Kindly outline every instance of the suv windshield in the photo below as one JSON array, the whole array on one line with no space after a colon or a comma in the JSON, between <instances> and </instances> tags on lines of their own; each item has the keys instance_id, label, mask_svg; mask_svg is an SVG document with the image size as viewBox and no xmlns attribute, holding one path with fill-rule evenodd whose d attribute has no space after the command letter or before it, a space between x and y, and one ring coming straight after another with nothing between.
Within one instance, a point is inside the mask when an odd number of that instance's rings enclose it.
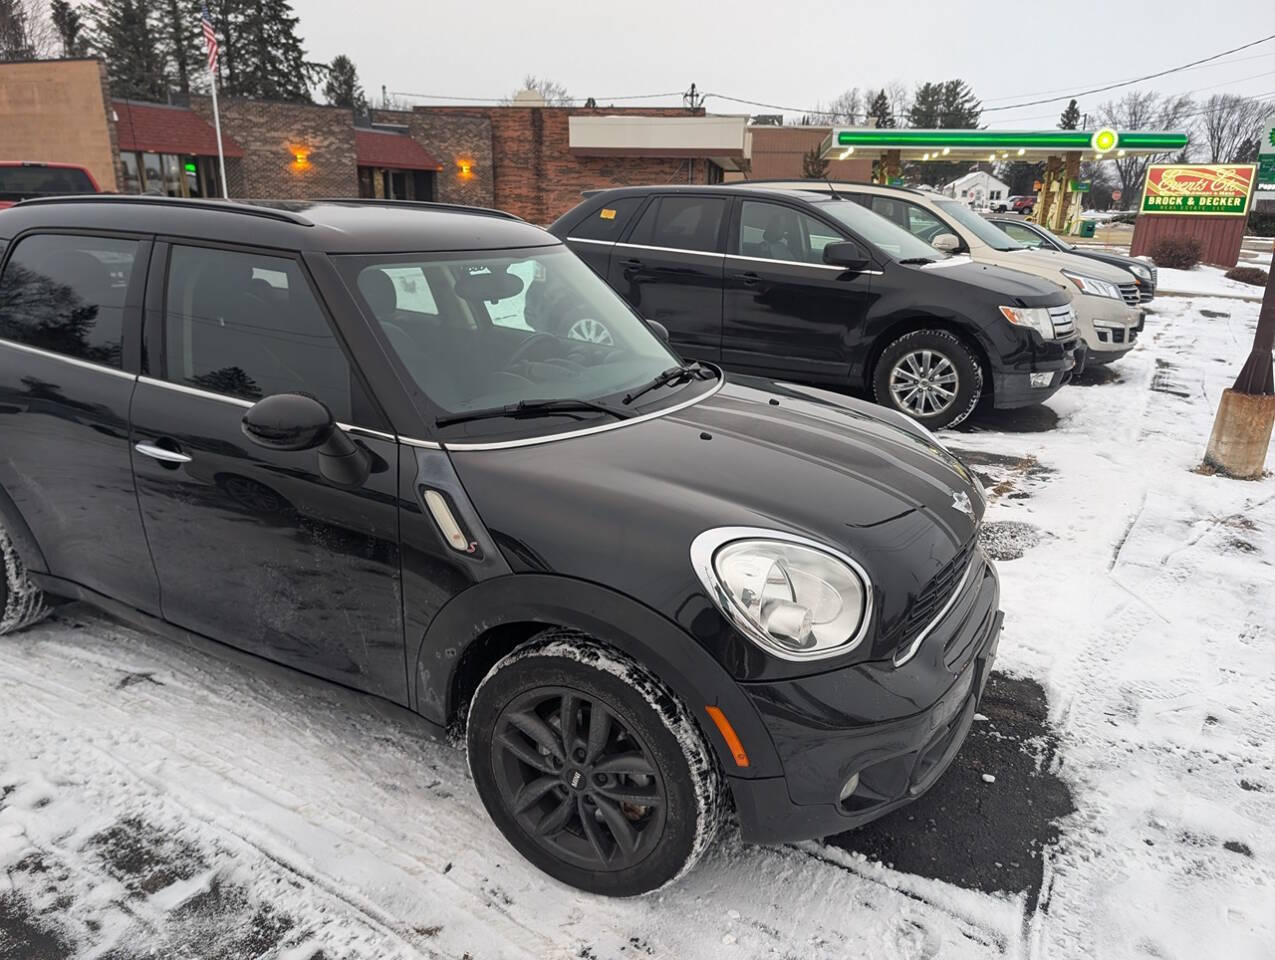
<instances>
[{"instance_id":1,"label":"suv windshield","mask_svg":"<svg viewBox=\"0 0 1275 960\"><path fill-rule=\"evenodd\" d=\"M0 166L0 200L13 201L44 196L90 193L95 192L92 183L83 170L72 168L33 166Z\"/></svg>"},{"instance_id":2,"label":"suv windshield","mask_svg":"<svg viewBox=\"0 0 1275 960\"><path fill-rule=\"evenodd\" d=\"M843 199L833 199L814 203L819 209L847 227L870 244L896 260L910 260L917 259L942 260L947 258L946 254L937 250L900 227L856 202Z\"/></svg>"},{"instance_id":3,"label":"suv windshield","mask_svg":"<svg viewBox=\"0 0 1275 960\"><path fill-rule=\"evenodd\" d=\"M1028 249L992 224L971 210L963 203L953 200L938 200L933 203L945 214L959 223L993 249L1003 251Z\"/></svg>"},{"instance_id":4,"label":"suv windshield","mask_svg":"<svg viewBox=\"0 0 1275 960\"><path fill-rule=\"evenodd\" d=\"M335 257L345 278L421 390L446 416L539 400L597 401L629 392L679 364L678 359L600 278L564 246L520 250ZM687 378L643 395L642 405L687 388ZM592 418L599 413L559 403L557 417Z\"/></svg>"}]
</instances>

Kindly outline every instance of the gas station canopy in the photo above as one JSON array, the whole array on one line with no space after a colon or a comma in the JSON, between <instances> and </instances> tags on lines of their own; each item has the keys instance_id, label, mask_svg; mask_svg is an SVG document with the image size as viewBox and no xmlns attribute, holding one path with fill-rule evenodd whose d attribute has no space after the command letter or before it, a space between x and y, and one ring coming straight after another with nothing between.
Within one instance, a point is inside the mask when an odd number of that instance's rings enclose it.
<instances>
[{"instance_id":1,"label":"gas station canopy","mask_svg":"<svg viewBox=\"0 0 1275 960\"><path fill-rule=\"evenodd\" d=\"M822 143L822 159L846 159L854 155L894 153L897 160L920 161L940 160L953 161L965 160L994 162L1008 160L1040 161L1080 152L1082 159L1112 159L1125 156L1161 154L1183 150L1189 141L1186 133L1161 131L1118 131L1108 128L1089 131L1071 130L1011 131L948 129L834 128Z\"/></svg>"}]
</instances>

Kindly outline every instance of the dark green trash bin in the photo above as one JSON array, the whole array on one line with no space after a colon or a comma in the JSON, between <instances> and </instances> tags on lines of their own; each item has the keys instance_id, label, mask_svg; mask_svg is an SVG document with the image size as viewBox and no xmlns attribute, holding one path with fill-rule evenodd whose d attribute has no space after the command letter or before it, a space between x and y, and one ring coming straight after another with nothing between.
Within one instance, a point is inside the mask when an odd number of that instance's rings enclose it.
<instances>
[{"instance_id":1,"label":"dark green trash bin","mask_svg":"<svg viewBox=\"0 0 1275 960\"><path fill-rule=\"evenodd\" d=\"M1082 237L1091 238L1095 236L1096 221L1092 220L1081 220L1079 224L1079 228L1076 235Z\"/></svg>"}]
</instances>

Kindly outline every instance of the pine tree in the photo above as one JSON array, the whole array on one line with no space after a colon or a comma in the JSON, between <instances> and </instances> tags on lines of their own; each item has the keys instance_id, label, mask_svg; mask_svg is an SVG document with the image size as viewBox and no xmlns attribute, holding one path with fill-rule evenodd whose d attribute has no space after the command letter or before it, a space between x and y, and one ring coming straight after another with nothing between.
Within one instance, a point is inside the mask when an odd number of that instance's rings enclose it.
<instances>
[{"instance_id":1,"label":"pine tree","mask_svg":"<svg viewBox=\"0 0 1275 960\"><path fill-rule=\"evenodd\" d=\"M940 127L943 93L941 84L927 82L919 85L908 113L908 122L910 127L926 129L935 129Z\"/></svg>"},{"instance_id":2,"label":"pine tree","mask_svg":"<svg viewBox=\"0 0 1275 960\"><path fill-rule=\"evenodd\" d=\"M157 30L161 55L169 73L183 97L187 96L193 87L201 87L205 64L202 32L197 11L198 7L182 0L161 0L162 4Z\"/></svg>"},{"instance_id":3,"label":"pine tree","mask_svg":"<svg viewBox=\"0 0 1275 960\"><path fill-rule=\"evenodd\" d=\"M981 103L974 95L972 90L965 81L958 79L943 82L940 100L940 127L946 129L972 129L978 127L981 117Z\"/></svg>"},{"instance_id":4,"label":"pine tree","mask_svg":"<svg viewBox=\"0 0 1275 960\"><path fill-rule=\"evenodd\" d=\"M66 0L52 0L50 7L50 14L62 48L62 55L67 58L83 57L87 51L87 43L82 35L83 27L79 11Z\"/></svg>"},{"instance_id":5,"label":"pine tree","mask_svg":"<svg viewBox=\"0 0 1275 960\"><path fill-rule=\"evenodd\" d=\"M288 0L228 0L223 6L235 7L236 49L235 82L231 93L241 96L310 103L310 82L324 68L307 60L301 39L297 33L299 18L295 16Z\"/></svg>"},{"instance_id":6,"label":"pine tree","mask_svg":"<svg viewBox=\"0 0 1275 960\"><path fill-rule=\"evenodd\" d=\"M1068 130L1074 130L1078 128L1081 117L1076 100L1072 99L1062 113L1058 125L1059 129Z\"/></svg>"},{"instance_id":7,"label":"pine tree","mask_svg":"<svg viewBox=\"0 0 1275 960\"><path fill-rule=\"evenodd\" d=\"M113 94L122 98L161 101L167 99L167 82L153 0L101 0L94 12L92 46L105 60Z\"/></svg>"},{"instance_id":8,"label":"pine tree","mask_svg":"<svg viewBox=\"0 0 1275 960\"><path fill-rule=\"evenodd\" d=\"M871 101L868 110L868 118L875 118L877 128L896 128L896 121L891 109L888 97L883 87Z\"/></svg>"},{"instance_id":9,"label":"pine tree","mask_svg":"<svg viewBox=\"0 0 1275 960\"><path fill-rule=\"evenodd\" d=\"M802 166L802 178L807 179L824 179L826 175L828 160L821 158L820 150L817 145L803 155Z\"/></svg>"},{"instance_id":10,"label":"pine tree","mask_svg":"<svg viewBox=\"0 0 1275 960\"><path fill-rule=\"evenodd\" d=\"M365 94L358 79L356 67L350 58L343 54L335 57L328 67L327 80L324 86L324 97L330 105L351 108L361 111L366 110L367 102Z\"/></svg>"}]
</instances>

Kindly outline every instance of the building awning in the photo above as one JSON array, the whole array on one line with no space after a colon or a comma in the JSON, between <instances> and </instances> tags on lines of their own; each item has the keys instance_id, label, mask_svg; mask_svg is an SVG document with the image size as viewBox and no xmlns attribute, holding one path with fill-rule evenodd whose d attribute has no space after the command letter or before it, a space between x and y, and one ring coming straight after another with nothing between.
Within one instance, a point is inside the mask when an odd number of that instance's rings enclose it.
<instances>
[{"instance_id":1,"label":"building awning","mask_svg":"<svg viewBox=\"0 0 1275 960\"><path fill-rule=\"evenodd\" d=\"M149 152L201 156L217 156L216 132L212 126L190 108L117 99L112 101L119 149L123 151ZM244 152L241 146L223 131L223 150L226 157L243 157Z\"/></svg>"},{"instance_id":2,"label":"building awning","mask_svg":"<svg viewBox=\"0 0 1275 960\"><path fill-rule=\"evenodd\" d=\"M1021 159L1033 162L1070 153L1084 154L1083 159L1113 159L1130 155L1149 155L1180 152L1188 145L1187 133L1164 131L1071 130L1011 131L952 129L864 128L836 128L824 139L821 154L826 159L847 159L861 151L876 156L888 151L899 151L902 160L984 160L990 162Z\"/></svg>"},{"instance_id":3,"label":"building awning","mask_svg":"<svg viewBox=\"0 0 1275 960\"><path fill-rule=\"evenodd\" d=\"M606 116L574 115L569 118L569 150L575 156L598 157L709 158L729 169L751 156L751 136L745 116L682 116L676 117L617 115Z\"/></svg>"},{"instance_id":4,"label":"building awning","mask_svg":"<svg viewBox=\"0 0 1275 960\"><path fill-rule=\"evenodd\" d=\"M397 169L441 171L442 166L435 157L408 135L391 131L356 129L355 134L357 161L358 166Z\"/></svg>"}]
</instances>

